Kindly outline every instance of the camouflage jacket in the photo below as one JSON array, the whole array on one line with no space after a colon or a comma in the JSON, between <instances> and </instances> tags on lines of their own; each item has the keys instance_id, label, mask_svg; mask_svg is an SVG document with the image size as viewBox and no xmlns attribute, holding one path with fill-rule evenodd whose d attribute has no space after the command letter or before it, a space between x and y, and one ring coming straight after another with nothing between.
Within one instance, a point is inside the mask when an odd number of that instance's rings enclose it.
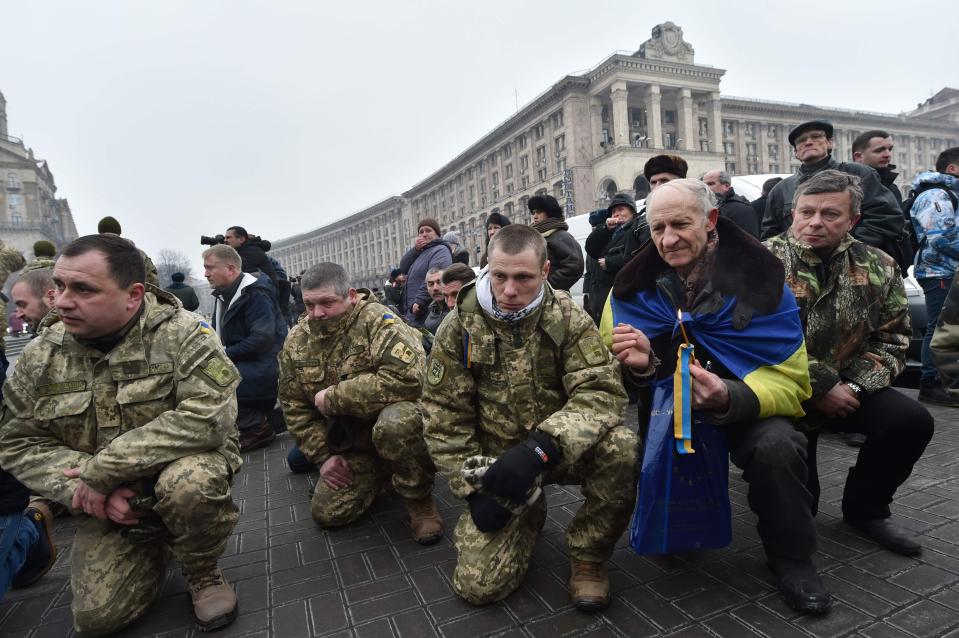
<instances>
[{"instance_id":1,"label":"camouflage jacket","mask_svg":"<svg viewBox=\"0 0 959 638\"><path fill-rule=\"evenodd\" d=\"M897 263L883 252L847 235L826 263L811 249L800 244L788 230L766 242L771 251L783 261L787 282L797 301L804 326L813 398L822 395L842 379L857 383L867 392L874 392L889 386L904 367L905 355L911 333L910 320L904 286Z\"/></svg>"},{"instance_id":2,"label":"camouflage jacket","mask_svg":"<svg viewBox=\"0 0 959 638\"><path fill-rule=\"evenodd\" d=\"M47 257L39 257L41 258L36 258L27 264L24 268L24 272L46 268L51 269L55 266L55 260Z\"/></svg>"},{"instance_id":3,"label":"camouflage jacket","mask_svg":"<svg viewBox=\"0 0 959 638\"><path fill-rule=\"evenodd\" d=\"M513 328L486 315L479 305L474 284L468 284L459 293L456 309L450 313L439 328L427 366L423 403L425 440L435 464L446 473L454 495L464 498L471 490L459 473L466 458L476 455L497 456L526 439L532 430L540 430L556 439L564 455L564 462L574 463L611 429L623 423L627 398L621 379L620 366L603 344L592 318L564 292L547 287L541 306Z\"/></svg>"},{"instance_id":4,"label":"camouflage jacket","mask_svg":"<svg viewBox=\"0 0 959 638\"><path fill-rule=\"evenodd\" d=\"M207 451L220 451L235 473L240 467L235 421L237 413L235 391L240 377L211 329L193 314L179 308L170 294L160 291L147 293L142 315L122 341L106 354L81 344L64 330L64 325L49 315L44 320L45 329L26 347L4 387L4 405L0 425L0 464L36 493L69 506L76 481L63 476L64 469L80 466L83 481L101 493L108 493L119 486L154 477L166 465L178 459Z\"/></svg>"},{"instance_id":5,"label":"camouflage jacket","mask_svg":"<svg viewBox=\"0 0 959 638\"><path fill-rule=\"evenodd\" d=\"M959 396L959 285L955 285L959 277L957 272L949 289L948 295L940 313L936 328L931 343L931 348L935 365L941 376L943 383L948 391L955 396Z\"/></svg>"},{"instance_id":6,"label":"camouflage jacket","mask_svg":"<svg viewBox=\"0 0 959 638\"><path fill-rule=\"evenodd\" d=\"M24 267L25 261L23 256L20 252L13 248L5 246L0 240L0 290L2 290L9 276ZM0 353L4 353L4 346L3 339L6 335L7 321L7 314L5 303L0 298Z\"/></svg>"},{"instance_id":7,"label":"camouflage jacket","mask_svg":"<svg viewBox=\"0 0 959 638\"><path fill-rule=\"evenodd\" d=\"M314 398L317 392L330 387L325 400L329 412L351 428L356 436L369 436L368 428L387 405L403 401L418 401L421 395L425 356L418 333L384 306L371 300L371 292L360 290L360 299L351 312L330 331L323 330L322 322L302 317L291 331L279 355L279 398L288 428L306 457L318 464L331 455L327 433L330 422L315 407Z\"/></svg>"}]
</instances>

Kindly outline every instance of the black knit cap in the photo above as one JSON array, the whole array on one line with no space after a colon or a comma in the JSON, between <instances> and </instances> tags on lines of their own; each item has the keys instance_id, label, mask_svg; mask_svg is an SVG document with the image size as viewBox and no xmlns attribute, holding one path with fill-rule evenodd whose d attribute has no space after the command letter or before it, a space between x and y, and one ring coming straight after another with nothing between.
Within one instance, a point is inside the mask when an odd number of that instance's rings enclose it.
<instances>
[{"instance_id":1,"label":"black knit cap","mask_svg":"<svg viewBox=\"0 0 959 638\"><path fill-rule=\"evenodd\" d=\"M627 193L616 193L611 200L607 208L607 212L611 215L617 206L624 205L632 209L634 216L637 212L635 203L635 199Z\"/></svg>"},{"instance_id":2,"label":"black knit cap","mask_svg":"<svg viewBox=\"0 0 959 638\"><path fill-rule=\"evenodd\" d=\"M172 282L176 282L181 283L185 280L185 275L181 272L176 272L171 275Z\"/></svg>"},{"instance_id":3,"label":"black knit cap","mask_svg":"<svg viewBox=\"0 0 959 638\"><path fill-rule=\"evenodd\" d=\"M488 217L486 221L486 227L488 228L491 224L495 224L501 227L501 228L510 225L511 221L504 215L498 212L492 212Z\"/></svg>"},{"instance_id":4,"label":"black knit cap","mask_svg":"<svg viewBox=\"0 0 959 638\"><path fill-rule=\"evenodd\" d=\"M686 178L688 170L688 164L684 159L676 155L671 155L664 154L655 156L646 162L643 171L647 181L653 176L658 174L665 173L673 174L680 178Z\"/></svg>"},{"instance_id":5,"label":"black knit cap","mask_svg":"<svg viewBox=\"0 0 959 638\"><path fill-rule=\"evenodd\" d=\"M556 199L549 195L543 195L530 198L527 203L528 208L531 212L537 210L546 213L548 217L555 218L564 218L563 212Z\"/></svg>"},{"instance_id":6,"label":"black knit cap","mask_svg":"<svg viewBox=\"0 0 959 638\"><path fill-rule=\"evenodd\" d=\"M818 130L823 131L826 135L827 139L833 139L834 131L834 127L830 122L823 120L812 120L800 124L790 131L788 135L788 141L791 146L795 147L795 139L803 133L812 130Z\"/></svg>"}]
</instances>

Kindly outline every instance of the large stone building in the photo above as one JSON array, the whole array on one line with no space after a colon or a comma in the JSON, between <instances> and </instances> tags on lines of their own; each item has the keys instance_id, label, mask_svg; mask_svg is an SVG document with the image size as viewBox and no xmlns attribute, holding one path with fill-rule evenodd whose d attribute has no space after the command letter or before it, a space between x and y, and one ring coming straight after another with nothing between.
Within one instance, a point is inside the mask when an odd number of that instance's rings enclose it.
<instances>
[{"instance_id":1,"label":"large stone building","mask_svg":"<svg viewBox=\"0 0 959 638\"><path fill-rule=\"evenodd\" d=\"M275 242L272 254L296 271L324 259L344 264L358 285L378 285L412 243L416 220L434 216L444 230L456 230L477 264L485 245L485 218L498 211L515 222L528 223L527 200L535 194L552 193L572 216L604 206L615 192L628 189L643 198L649 190L641 168L650 157L667 151L682 155L688 161L692 177L714 168L724 168L732 174L792 173L798 166L787 140L788 131L800 122L815 118L832 120L836 128L834 154L839 160L851 161L851 142L860 132L880 128L892 133L902 189L917 172L930 168L941 150L959 144L959 90L944 89L909 113L897 115L723 96L719 89L724 70L694 63L694 50L677 26L669 22L653 27L652 37L633 54L614 53L586 73L566 76L452 160L402 194L322 228Z\"/></svg>"},{"instance_id":2,"label":"large stone building","mask_svg":"<svg viewBox=\"0 0 959 638\"><path fill-rule=\"evenodd\" d=\"M32 149L25 147L23 141L8 134L5 98L0 92L0 234L5 244L15 247L30 257L34 241L45 239L54 243L58 250L78 236L73 217L66 199L57 199L56 194L57 189L53 175L46 160L36 160Z\"/></svg>"}]
</instances>

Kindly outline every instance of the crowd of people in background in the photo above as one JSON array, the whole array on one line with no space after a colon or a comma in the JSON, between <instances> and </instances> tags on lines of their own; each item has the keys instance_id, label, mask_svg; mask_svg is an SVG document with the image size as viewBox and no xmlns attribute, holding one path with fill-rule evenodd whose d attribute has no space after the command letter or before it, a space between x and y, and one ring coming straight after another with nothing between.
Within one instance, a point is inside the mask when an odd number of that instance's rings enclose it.
<instances>
[{"instance_id":1,"label":"crowd of people in background","mask_svg":"<svg viewBox=\"0 0 959 638\"><path fill-rule=\"evenodd\" d=\"M585 502L567 527L572 605L590 613L611 603L605 564L632 518L633 547L645 552L644 534L663 534L642 517L661 481L653 471L655 455L714 450L742 470L769 568L787 605L804 614L826 614L834 601L813 563L819 493L816 448L822 429L845 433L862 448L844 486L842 516L860 534L892 552L914 556L923 550L914 533L896 522L888 506L933 437L934 419L920 402L959 406L959 150L942 150L934 170L917 175L905 202L896 186L890 134L871 130L854 140L852 163L834 160L832 124L810 120L788 133L800 166L793 176L769 179L753 203L736 193L730 175L720 168L690 179L687 161L672 153L655 156L643 166L650 193L618 192L588 217L591 231L581 247L554 196L531 196L523 221L493 213L486 219L486 248L474 269L456 231L444 233L434 218L418 219L414 241L380 291L356 288L340 264L316 263L292 279L269 254L270 242L232 225L201 257L214 300L212 317L194 315L200 301L180 272L162 289L151 259L122 235L114 217L62 249L37 241L32 262L0 242L0 285L14 272L13 307L34 336L5 380L0 425L0 512L3 522L0 591L34 584L57 560L52 519L71 514L81 517L72 552L73 622L78 631L109 634L142 616L162 584L169 555L186 576L198 628L212 630L234 621L238 598L217 563L239 516L229 491L245 453L270 444L285 427L296 443L287 456L291 472L318 472L309 510L321 529L349 525L369 509L387 483L406 505L412 540L428 546L447 532L432 495L438 472L465 506L452 535L458 558L451 582L457 594L477 606L504 598L521 586L545 518L547 484L581 484ZM910 266L924 292L927 314L918 402L891 388L904 366L912 328L904 284ZM639 430L626 426L628 405L637 405ZM582 304L568 293L582 279Z\"/></svg>"}]
</instances>

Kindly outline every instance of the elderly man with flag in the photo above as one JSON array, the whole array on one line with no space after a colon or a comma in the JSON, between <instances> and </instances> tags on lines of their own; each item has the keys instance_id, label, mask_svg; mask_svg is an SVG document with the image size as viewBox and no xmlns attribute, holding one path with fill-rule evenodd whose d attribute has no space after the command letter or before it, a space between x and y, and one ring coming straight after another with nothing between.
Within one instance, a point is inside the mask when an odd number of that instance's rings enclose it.
<instances>
[{"instance_id":1,"label":"elderly man with flag","mask_svg":"<svg viewBox=\"0 0 959 638\"><path fill-rule=\"evenodd\" d=\"M632 546L642 553L667 553L724 546L730 539L726 450L749 485L748 502L758 517L758 531L782 596L791 607L803 613L824 614L833 602L811 561L817 541L813 520L815 505L815 476L807 464L809 442L793 421L804 414L801 405L811 394L802 326L794 296L784 284L784 270L778 259L736 225L719 217L713 194L699 181L681 178L662 185L645 200L652 238L618 274L600 326L603 337L625 368L626 382L641 387L641 421L645 429L643 467L631 535ZM695 520L703 512L712 512L713 519Z\"/></svg>"}]
</instances>

